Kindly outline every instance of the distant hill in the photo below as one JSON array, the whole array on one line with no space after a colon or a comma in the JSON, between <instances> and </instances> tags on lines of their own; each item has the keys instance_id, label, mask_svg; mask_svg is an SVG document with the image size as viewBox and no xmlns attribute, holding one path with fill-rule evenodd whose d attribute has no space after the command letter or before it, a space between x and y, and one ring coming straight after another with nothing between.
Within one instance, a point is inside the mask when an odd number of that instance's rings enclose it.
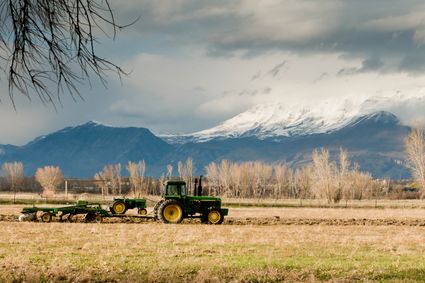
<instances>
[{"instance_id":1,"label":"distant hill","mask_svg":"<svg viewBox=\"0 0 425 283\"><path fill-rule=\"evenodd\" d=\"M45 165L59 165L67 177L91 177L97 172L101 170L106 163L122 163L125 170L125 164L129 161L135 161L144 159L154 173L155 171L155 164L165 155L170 153L174 147L151 133L148 129L132 127L114 127L106 126L92 121L78 126L65 128L61 130L45 136L39 137L25 145L21 147L2 146L2 161L11 160L19 160L23 162L25 166L25 170L27 174L34 174L35 168Z\"/></svg>"},{"instance_id":2,"label":"distant hill","mask_svg":"<svg viewBox=\"0 0 425 283\"><path fill-rule=\"evenodd\" d=\"M397 117L389 112L378 111L369 114L349 116L347 120L339 120L338 127L325 127L321 122L317 123L308 118L309 127L303 123L291 126L291 134L273 126L274 134L257 135L264 132L256 124L256 131L246 132L241 135L222 135L199 138L184 136L167 137L168 142L156 136L146 128L126 127L113 127L94 122L67 128L35 139L22 147L7 145L0 146L0 162L18 160L24 162L26 174L32 175L37 167L48 165L59 165L67 177L91 177L107 163L123 163L123 175L125 175L125 164L129 161L145 160L147 165L146 175L159 176L165 172L166 164L173 164L175 169L178 161L192 156L198 174L202 173L203 169L209 162L224 159L239 161L261 160L268 162L288 162L294 166L299 166L310 161L311 153L315 148L326 147L336 156L340 146L348 150L351 160L359 164L362 170L369 171L376 177L409 178L409 173L403 165L404 153L404 139L410 129L402 125ZM321 129L328 130L319 130L311 125L316 125ZM308 132L299 130L308 128ZM286 135L276 135L280 132Z\"/></svg>"}]
</instances>

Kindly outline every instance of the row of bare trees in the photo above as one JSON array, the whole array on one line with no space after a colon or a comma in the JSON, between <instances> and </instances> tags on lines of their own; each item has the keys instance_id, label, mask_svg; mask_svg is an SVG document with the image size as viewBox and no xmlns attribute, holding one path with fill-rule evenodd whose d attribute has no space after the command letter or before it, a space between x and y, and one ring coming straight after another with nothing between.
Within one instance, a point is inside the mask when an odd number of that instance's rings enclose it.
<instances>
[{"instance_id":1,"label":"row of bare trees","mask_svg":"<svg viewBox=\"0 0 425 283\"><path fill-rule=\"evenodd\" d=\"M122 185L121 164L119 163L117 164L109 164L104 166L103 170L95 174L94 178L97 182L97 184L100 188L103 196L108 195L111 193L115 195L116 194L122 194ZM145 181L145 173L146 165L144 160L136 162L129 161L126 167L129 175L128 179L130 183L131 191L133 197L139 197L147 193Z\"/></svg>"},{"instance_id":2,"label":"row of bare trees","mask_svg":"<svg viewBox=\"0 0 425 283\"><path fill-rule=\"evenodd\" d=\"M40 184L43 190L42 194L48 196L55 194L58 186L62 183L64 178L62 173L59 167L53 166L45 166L37 169L35 173L35 177L36 181ZM5 162L2 166L3 171L5 174L11 190L14 195L14 199L15 201L17 191L20 191L24 178L24 166L22 162L15 161L11 162Z\"/></svg>"},{"instance_id":3,"label":"row of bare trees","mask_svg":"<svg viewBox=\"0 0 425 283\"><path fill-rule=\"evenodd\" d=\"M151 184L153 180L145 178L146 165L145 161L143 160L136 162L128 161L126 168L128 173L128 179L133 197L139 197L148 194L156 194L160 193L157 188L161 186L157 184ZM121 172L122 168L121 163L117 164L109 164L104 166L103 170L95 174L94 178L97 184L100 188L103 196L111 194L123 194L122 188L123 180ZM185 163L179 161L177 164L177 172L180 179L185 180L189 187L193 182L193 175L194 167L192 158L188 158ZM159 184L161 184L166 180L172 178L173 174L173 166L169 163L166 167L167 173L158 179Z\"/></svg>"},{"instance_id":4,"label":"row of bare trees","mask_svg":"<svg viewBox=\"0 0 425 283\"><path fill-rule=\"evenodd\" d=\"M297 198L301 200L307 198L323 198L330 202L337 202L343 199L361 199L367 197L373 197L377 184L368 173L359 172L358 166L352 166L348 159L346 151L340 149L339 162L331 161L329 153L326 149L314 151L312 155L313 163L295 170L287 164L270 164L259 161L251 162L236 163L223 159L219 164L212 162L205 168L208 179L208 189L210 194L224 195L229 197L244 198L263 198L267 197L276 199L285 198Z\"/></svg>"}]
</instances>

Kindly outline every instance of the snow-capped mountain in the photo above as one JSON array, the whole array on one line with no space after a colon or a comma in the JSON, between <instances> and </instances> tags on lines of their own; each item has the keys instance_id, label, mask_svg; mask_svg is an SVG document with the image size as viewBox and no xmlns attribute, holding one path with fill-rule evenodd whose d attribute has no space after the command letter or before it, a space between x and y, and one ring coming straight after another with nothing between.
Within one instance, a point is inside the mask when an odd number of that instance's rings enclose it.
<instances>
[{"instance_id":1,"label":"snow-capped mountain","mask_svg":"<svg viewBox=\"0 0 425 283\"><path fill-rule=\"evenodd\" d=\"M176 165L190 156L195 161L197 174L203 174L203 168L211 162L219 162L224 159L232 160L236 162L258 160L272 163L279 162L287 162L295 167L311 162L311 154L314 149L327 148L335 158L341 147L347 150L352 161L358 164L362 170L370 172L376 177L408 178L409 174L402 162L404 158L404 140L411 128L399 122L422 116L425 105L425 97L408 98L395 98L375 98L364 100L342 100L338 103L324 101L316 105L291 105L280 103L258 105L228 120L216 127L191 134L178 136L158 137L146 128L109 126L93 121L64 129L37 138L23 146L0 145L0 162L20 160L25 164L26 173L31 176L36 168L47 165L59 165L67 177L90 177L102 169L105 164L116 163L125 164L129 161L145 160L147 167L146 174L156 176L163 174L167 164Z\"/></svg>"},{"instance_id":2,"label":"snow-capped mountain","mask_svg":"<svg viewBox=\"0 0 425 283\"><path fill-rule=\"evenodd\" d=\"M398 96L396 97L375 97L363 100L359 98L355 99L328 100L312 105L299 104L295 105L287 104L280 102L257 105L246 111L237 115L215 127L190 134L177 136L170 135L162 137L172 143L199 142L203 142L216 139L220 140L224 139L248 137L254 137L262 140L269 139L278 139L284 137L289 137L304 136L316 134L332 133L345 127L362 117L383 111L394 113L399 105L409 108L415 107L419 103L425 106L425 97L410 98Z\"/></svg>"}]
</instances>

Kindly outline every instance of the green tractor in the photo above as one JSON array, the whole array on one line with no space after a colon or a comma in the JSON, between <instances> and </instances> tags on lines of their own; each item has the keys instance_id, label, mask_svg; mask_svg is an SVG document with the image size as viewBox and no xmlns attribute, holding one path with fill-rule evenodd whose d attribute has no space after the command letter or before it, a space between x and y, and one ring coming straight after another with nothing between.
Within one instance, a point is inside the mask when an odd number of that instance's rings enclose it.
<instances>
[{"instance_id":1,"label":"green tractor","mask_svg":"<svg viewBox=\"0 0 425 283\"><path fill-rule=\"evenodd\" d=\"M142 198L114 198L114 200L111 207L110 206L110 210L112 214L125 214L128 209L132 209L137 208L138 210L138 214L144 216L147 214L146 205L146 200Z\"/></svg>"},{"instance_id":2,"label":"green tractor","mask_svg":"<svg viewBox=\"0 0 425 283\"><path fill-rule=\"evenodd\" d=\"M199 181L195 178L195 186L193 195L188 195L188 190L185 181L177 180L179 181L172 180L166 181L163 187L163 192L162 199L154 206L154 217L164 223L179 223L186 218L200 218L202 223L209 224L222 224L225 215L228 215L228 208L221 208L221 199L217 197L206 196L202 196L202 176L200 176Z\"/></svg>"}]
</instances>

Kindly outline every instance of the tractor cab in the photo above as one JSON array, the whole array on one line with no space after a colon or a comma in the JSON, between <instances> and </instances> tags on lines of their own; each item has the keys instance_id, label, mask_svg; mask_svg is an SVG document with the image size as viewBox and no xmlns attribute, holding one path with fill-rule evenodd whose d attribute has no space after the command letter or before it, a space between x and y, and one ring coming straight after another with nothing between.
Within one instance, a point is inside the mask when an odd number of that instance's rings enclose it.
<instances>
[{"instance_id":1,"label":"tractor cab","mask_svg":"<svg viewBox=\"0 0 425 283\"><path fill-rule=\"evenodd\" d=\"M182 181L168 181L164 184L163 189L163 197L167 197L171 196L176 197L185 196L187 195L187 191L186 182Z\"/></svg>"}]
</instances>

